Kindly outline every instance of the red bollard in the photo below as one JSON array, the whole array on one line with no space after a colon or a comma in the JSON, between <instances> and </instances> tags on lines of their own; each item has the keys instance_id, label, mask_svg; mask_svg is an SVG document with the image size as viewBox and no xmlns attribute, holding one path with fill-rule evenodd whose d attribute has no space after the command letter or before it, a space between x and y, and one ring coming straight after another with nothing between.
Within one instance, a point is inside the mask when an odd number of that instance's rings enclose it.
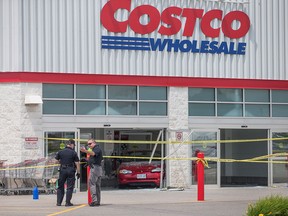
<instances>
[{"instance_id":1,"label":"red bollard","mask_svg":"<svg viewBox=\"0 0 288 216\"><path fill-rule=\"evenodd\" d=\"M87 192L88 198L88 203L89 205L92 201L92 197L90 191L89 181L90 177L90 166L87 166L87 190L88 194ZM87 154L87 162L89 160L89 156L91 156Z\"/></svg>"},{"instance_id":2,"label":"red bollard","mask_svg":"<svg viewBox=\"0 0 288 216\"><path fill-rule=\"evenodd\" d=\"M198 158L197 163L197 172L198 176L197 174L198 186L198 201L204 201L204 160L203 162L204 158L204 153L200 152L197 155Z\"/></svg>"}]
</instances>

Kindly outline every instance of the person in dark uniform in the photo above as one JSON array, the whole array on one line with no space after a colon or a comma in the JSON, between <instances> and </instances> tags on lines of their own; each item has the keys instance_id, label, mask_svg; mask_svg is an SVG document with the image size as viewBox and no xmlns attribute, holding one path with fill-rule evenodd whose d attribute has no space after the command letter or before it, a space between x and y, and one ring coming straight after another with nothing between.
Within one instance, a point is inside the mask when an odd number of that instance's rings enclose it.
<instances>
[{"instance_id":1,"label":"person in dark uniform","mask_svg":"<svg viewBox=\"0 0 288 216\"><path fill-rule=\"evenodd\" d=\"M79 180L80 176L80 165L79 158L77 154L74 149L75 147L75 142L72 138L66 143L66 147L62 150L61 150L56 154L55 159L59 161L60 165L60 170L58 182L57 195L57 206L61 206L64 196L65 192L64 185L66 181L67 183L66 202L65 206L73 206L72 202L71 204L72 194L74 189L75 179L75 172L77 171L76 175Z\"/></svg>"},{"instance_id":2,"label":"person in dark uniform","mask_svg":"<svg viewBox=\"0 0 288 216\"><path fill-rule=\"evenodd\" d=\"M97 144L96 143L94 139L90 139L87 143L90 150L88 150L84 147L85 146L81 147L80 151L90 155L88 162L88 163L90 167L90 174L89 181L90 193L92 197L92 201L89 205L92 207L96 206L100 206L101 196L101 183L102 169L101 165L103 158L102 151L99 145Z\"/></svg>"}]
</instances>

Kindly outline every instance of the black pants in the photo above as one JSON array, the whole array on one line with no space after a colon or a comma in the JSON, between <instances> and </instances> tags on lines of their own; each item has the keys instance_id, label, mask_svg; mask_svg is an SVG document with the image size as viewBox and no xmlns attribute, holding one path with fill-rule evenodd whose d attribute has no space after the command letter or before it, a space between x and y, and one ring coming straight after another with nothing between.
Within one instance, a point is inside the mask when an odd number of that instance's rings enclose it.
<instances>
[{"instance_id":1,"label":"black pants","mask_svg":"<svg viewBox=\"0 0 288 216\"><path fill-rule=\"evenodd\" d=\"M76 171L74 167L69 167L63 168L63 166L60 170L59 179L58 179L57 198L57 204L61 204L62 203L65 192L64 185L66 181L67 183L66 202L66 203L70 203L70 202L72 198L72 194L74 189L75 179L75 173Z\"/></svg>"}]
</instances>

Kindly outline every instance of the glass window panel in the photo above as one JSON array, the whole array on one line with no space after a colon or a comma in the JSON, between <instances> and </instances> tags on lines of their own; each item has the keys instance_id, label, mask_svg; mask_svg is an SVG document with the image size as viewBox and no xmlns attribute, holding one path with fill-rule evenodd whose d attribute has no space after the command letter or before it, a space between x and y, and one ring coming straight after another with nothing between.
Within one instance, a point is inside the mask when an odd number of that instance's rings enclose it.
<instances>
[{"instance_id":1,"label":"glass window panel","mask_svg":"<svg viewBox=\"0 0 288 216\"><path fill-rule=\"evenodd\" d=\"M43 84L43 98L74 98L74 88L73 84Z\"/></svg>"},{"instance_id":2,"label":"glass window panel","mask_svg":"<svg viewBox=\"0 0 288 216\"><path fill-rule=\"evenodd\" d=\"M198 131L200 132L193 132L192 134L192 138L193 144L191 145L192 147L192 157L197 157L198 152L203 152L206 158L207 157L217 157L217 143L196 143L195 141L216 140L217 140L217 132L202 132ZM213 162L209 161L209 167L211 168L205 168L205 184L217 184L217 162ZM192 184L197 184L197 165L196 160L192 161Z\"/></svg>"},{"instance_id":3,"label":"glass window panel","mask_svg":"<svg viewBox=\"0 0 288 216\"><path fill-rule=\"evenodd\" d=\"M239 116L243 116L243 108L242 104L218 104L217 109L217 115L220 116L233 116L235 117Z\"/></svg>"},{"instance_id":4,"label":"glass window panel","mask_svg":"<svg viewBox=\"0 0 288 216\"><path fill-rule=\"evenodd\" d=\"M211 161L209 161L209 168L205 166L204 169L204 179L205 185L216 185L217 183L217 162ZM198 180L197 171L197 163L194 162L196 161L192 161L192 185L197 185Z\"/></svg>"},{"instance_id":5,"label":"glass window panel","mask_svg":"<svg viewBox=\"0 0 288 216\"><path fill-rule=\"evenodd\" d=\"M74 106L74 102L72 101L43 101L43 114L58 114L69 115L73 115Z\"/></svg>"},{"instance_id":6,"label":"glass window panel","mask_svg":"<svg viewBox=\"0 0 288 216\"><path fill-rule=\"evenodd\" d=\"M137 103L135 102L110 102L112 101L108 102L108 115L135 115L137 114L136 109L137 111Z\"/></svg>"},{"instance_id":7,"label":"glass window panel","mask_svg":"<svg viewBox=\"0 0 288 216\"><path fill-rule=\"evenodd\" d=\"M217 99L218 101L229 102L242 102L243 100L242 89L218 89L217 92Z\"/></svg>"},{"instance_id":8,"label":"glass window panel","mask_svg":"<svg viewBox=\"0 0 288 216\"><path fill-rule=\"evenodd\" d=\"M139 87L139 99L142 100L167 100L167 88L165 87Z\"/></svg>"},{"instance_id":9,"label":"glass window panel","mask_svg":"<svg viewBox=\"0 0 288 216\"><path fill-rule=\"evenodd\" d=\"M189 116L215 116L215 104L209 103L189 103Z\"/></svg>"},{"instance_id":10,"label":"glass window panel","mask_svg":"<svg viewBox=\"0 0 288 216\"><path fill-rule=\"evenodd\" d=\"M272 136L274 140L272 142L273 150L273 154L278 153L284 153L288 152L288 132L273 132ZM278 137L278 141L277 139ZM282 139L284 140L281 140Z\"/></svg>"},{"instance_id":11,"label":"glass window panel","mask_svg":"<svg viewBox=\"0 0 288 216\"><path fill-rule=\"evenodd\" d=\"M137 98L137 87L135 86L109 86L108 89L108 98L110 99L132 100L136 100Z\"/></svg>"},{"instance_id":12,"label":"glass window panel","mask_svg":"<svg viewBox=\"0 0 288 216\"><path fill-rule=\"evenodd\" d=\"M288 117L288 105L272 105L272 117Z\"/></svg>"},{"instance_id":13,"label":"glass window panel","mask_svg":"<svg viewBox=\"0 0 288 216\"><path fill-rule=\"evenodd\" d=\"M287 161L287 159L282 157L276 161L281 163L273 163L273 183L276 184L287 184L287 172L288 168L287 164L285 164Z\"/></svg>"},{"instance_id":14,"label":"glass window panel","mask_svg":"<svg viewBox=\"0 0 288 216\"><path fill-rule=\"evenodd\" d=\"M149 115L166 116L167 114L167 103L145 102L141 102L139 105L139 115Z\"/></svg>"},{"instance_id":15,"label":"glass window panel","mask_svg":"<svg viewBox=\"0 0 288 216\"><path fill-rule=\"evenodd\" d=\"M70 139L75 139L75 132L68 132L62 131L64 132L45 132L44 134L45 138L49 138L44 140L45 142L45 150L44 155L49 157L53 161L55 157L57 152L60 151L63 145L60 145L65 143L65 140ZM53 169L55 170L54 173L57 175L55 176L59 175L57 169ZM56 170L56 173L55 172Z\"/></svg>"},{"instance_id":16,"label":"glass window panel","mask_svg":"<svg viewBox=\"0 0 288 216\"><path fill-rule=\"evenodd\" d=\"M250 89L246 89L245 92L245 101L248 102L270 102L269 91L270 90L258 90Z\"/></svg>"},{"instance_id":17,"label":"glass window panel","mask_svg":"<svg viewBox=\"0 0 288 216\"><path fill-rule=\"evenodd\" d=\"M103 85L76 85L76 98L79 99L105 99L105 86Z\"/></svg>"},{"instance_id":18,"label":"glass window panel","mask_svg":"<svg viewBox=\"0 0 288 216\"><path fill-rule=\"evenodd\" d=\"M189 97L189 101L215 101L215 89L209 88L189 88L188 93Z\"/></svg>"},{"instance_id":19,"label":"glass window panel","mask_svg":"<svg viewBox=\"0 0 288 216\"><path fill-rule=\"evenodd\" d=\"M105 102L93 101L78 101L76 104L76 114L79 115L105 115Z\"/></svg>"},{"instance_id":20,"label":"glass window panel","mask_svg":"<svg viewBox=\"0 0 288 216\"><path fill-rule=\"evenodd\" d=\"M253 104L246 104L245 107L245 116L250 117L268 117L270 116L269 105Z\"/></svg>"},{"instance_id":21,"label":"glass window panel","mask_svg":"<svg viewBox=\"0 0 288 216\"><path fill-rule=\"evenodd\" d=\"M273 183L287 183L287 176L288 164L283 164L279 163L279 164L274 163L273 166ZM284 139L286 140L273 140L272 142L273 150L273 154L278 153L284 153L288 152L288 139ZM273 132L272 135L273 138L288 138L288 133L282 132ZM287 162L287 157L283 156L285 157L277 157L273 158L273 161L282 162Z\"/></svg>"},{"instance_id":22,"label":"glass window panel","mask_svg":"<svg viewBox=\"0 0 288 216\"><path fill-rule=\"evenodd\" d=\"M213 142L209 143L198 143L194 141L205 141L209 140L209 141L213 140L217 140L217 132L202 132L198 131L200 132L193 132L192 135L192 139L193 143L192 148L192 157L196 157L198 152L203 152L206 158L207 157L217 157L217 145L216 141L214 144Z\"/></svg>"},{"instance_id":23,"label":"glass window panel","mask_svg":"<svg viewBox=\"0 0 288 216\"><path fill-rule=\"evenodd\" d=\"M281 103L288 103L288 91L286 90L272 90L272 102Z\"/></svg>"}]
</instances>

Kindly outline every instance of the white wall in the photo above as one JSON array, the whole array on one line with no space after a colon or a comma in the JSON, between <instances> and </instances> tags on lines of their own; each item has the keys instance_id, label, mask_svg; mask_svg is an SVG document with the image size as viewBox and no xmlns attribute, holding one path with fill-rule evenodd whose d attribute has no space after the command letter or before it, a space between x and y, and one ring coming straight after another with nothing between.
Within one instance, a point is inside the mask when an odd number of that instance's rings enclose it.
<instances>
[{"instance_id":1,"label":"white wall","mask_svg":"<svg viewBox=\"0 0 288 216\"><path fill-rule=\"evenodd\" d=\"M25 94L42 95L42 84L32 84L20 83L14 84L12 83L0 84L0 124L1 128L0 133L0 144L1 160L7 160L5 164L17 163L29 159L35 159L43 157L42 136L42 122L41 105L24 105ZM38 148L32 149L27 149L25 146L25 137L39 137Z\"/></svg>"},{"instance_id":2,"label":"white wall","mask_svg":"<svg viewBox=\"0 0 288 216\"><path fill-rule=\"evenodd\" d=\"M29 159L36 159L40 158L44 156L44 148L43 144L44 142L43 138L42 123L42 104L24 105L23 101L25 100L25 95L36 95L42 97L42 84L36 83L21 83L21 102L20 100L21 108L21 122L20 120L21 127L21 131L22 143L24 142L26 137L38 137L37 148L31 149L26 146L22 146L22 161Z\"/></svg>"}]
</instances>

